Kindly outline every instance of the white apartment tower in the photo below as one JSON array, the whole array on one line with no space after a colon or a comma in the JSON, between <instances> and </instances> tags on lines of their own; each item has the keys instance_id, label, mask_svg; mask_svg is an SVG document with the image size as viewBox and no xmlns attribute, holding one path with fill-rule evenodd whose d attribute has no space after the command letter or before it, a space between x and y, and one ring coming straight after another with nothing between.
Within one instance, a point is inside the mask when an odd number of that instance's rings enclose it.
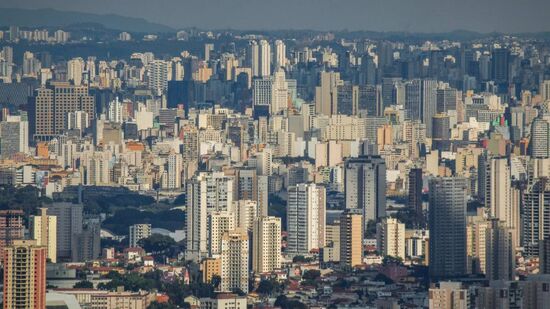
<instances>
[{"instance_id":1,"label":"white apartment tower","mask_svg":"<svg viewBox=\"0 0 550 309\"><path fill-rule=\"evenodd\" d=\"M325 244L325 217L326 189L313 183L309 184L303 183L290 187L288 191L287 216L288 243L287 248L291 254L302 255L308 254L313 249L323 248Z\"/></svg>"},{"instance_id":2,"label":"white apartment tower","mask_svg":"<svg viewBox=\"0 0 550 309\"><path fill-rule=\"evenodd\" d=\"M384 218L381 222L377 224L377 248L381 255L386 256L398 257L404 260L405 258L405 224L401 223L395 218Z\"/></svg>"},{"instance_id":3,"label":"white apartment tower","mask_svg":"<svg viewBox=\"0 0 550 309\"><path fill-rule=\"evenodd\" d=\"M259 273L265 273L273 271L280 268L281 262L281 219L277 217L270 216L266 217L258 217L254 224L253 237L253 259L252 263L253 271Z\"/></svg>"},{"instance_id":4,"label":"white apartment tower","mask_svg":"<svg viewBox=\"0 0 550 309\"><path fill-rule=\"evenodd\" d=\"M249 270L248 266L249 262L248 257L248 236L246 232L238 229L225 233L222 238L221 249L221 292L231 292L236 290L240 290L245 293L248 293L248 286Z\"/></svg>"}]
</instances>

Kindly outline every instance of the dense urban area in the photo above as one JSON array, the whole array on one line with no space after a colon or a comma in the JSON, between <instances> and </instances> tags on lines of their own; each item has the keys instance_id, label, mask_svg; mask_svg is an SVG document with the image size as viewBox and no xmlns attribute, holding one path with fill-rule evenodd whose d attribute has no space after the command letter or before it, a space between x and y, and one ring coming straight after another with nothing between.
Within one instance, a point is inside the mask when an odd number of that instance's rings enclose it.
<instances>
[{"instance_id":1,"label":"dense urban area","mask_svg":"<svg viewBox=\"0 0 550 309\"><path fill-rule=\"evenodd\" d=\"M0 27L0 244L4 309L126 309L369 308L386 309L409 308L550 308L550 35L511 35L456 32L441 35L339 31L210 31L191 28L175 32L138 32L113 30L90 22L67 27Z\"/></svg>"}]
</instances>

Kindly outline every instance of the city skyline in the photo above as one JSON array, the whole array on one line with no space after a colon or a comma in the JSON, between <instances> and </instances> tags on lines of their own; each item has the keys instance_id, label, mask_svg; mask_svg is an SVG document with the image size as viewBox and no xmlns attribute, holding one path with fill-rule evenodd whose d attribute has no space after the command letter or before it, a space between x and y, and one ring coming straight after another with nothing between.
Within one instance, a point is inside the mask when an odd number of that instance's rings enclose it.
<instances>
[{"instance_id":1,"label":"city skyline","mask_svg":"<svg viewBox=\"0 0 550 309\"><path fill-rule=\"evenodd\" d=\"M489 33L495 32L508 33L543 32L550 30L550 21L546 21L544 12L550 9L550 3L543 0L529 0L520 2L512 0L486 0L481 2L473 0L454 1L450 0L422 0L408 1L392 0L380 2L376 1L346 0L342 1L322 0L295 0L263 1L237 0L232 1L204 0L179 1L175 0L163 0L159 5L151 6L147 0L87 1L50 0L46 1L28 0L20 1L6 0L0 6L4 8L37 9L49 9L100 14L111 14L137 17L176 29L194 27L205 29L274 30L304 30L339 31L343 30L358 31L427 33L442 33L462 30Z\"/></svg>"}]
</instances>

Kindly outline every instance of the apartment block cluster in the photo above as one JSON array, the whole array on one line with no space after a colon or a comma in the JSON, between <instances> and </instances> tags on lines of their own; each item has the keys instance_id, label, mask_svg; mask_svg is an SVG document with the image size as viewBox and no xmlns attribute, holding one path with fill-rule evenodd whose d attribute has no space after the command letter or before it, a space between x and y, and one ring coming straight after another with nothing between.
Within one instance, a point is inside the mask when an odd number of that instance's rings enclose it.
<instances>
[{"instance_id":1,"label":"apartment block cluster","mask_svg":"<svg viewBox=\"0 0 550 309\"><path fill-rule=\"evenodd\" d=\"M193 35L187 32L177 33L178 42L201 42L204 50L170 55L136 50L123 59L86 56L61 60L33 44L16 62L12 47L18 40L67 42L69 34L56 32L54 38L39 30L23 31L11 26L0 50L0 178L0 186L33 186L55 201L29 215L15 209L0 212L0 251L4 250L4 304L17 304L17 308L43 308L46 301L46 263L87 262L107 258L101 254L101 223L112 214L87 215L82 200L75 204L58 200L76 188L108 188L172 201L183 195L186 218L178 238L186 246L179 259L199 264L203 283L213 284L219 277L218 298L188 300L199 308L244 308L248 305L274 305L274 301L255 297L257 284L268 277L283 282L283 292L313 308L326 308L327 302L348 308L510 308L543 308L550 300L550 112L550 55L546 43L506 36L472 42L435 41L414 43L383 40L337 38L332 33L288 40L269 35L235 34L229 42L216 33ZM127 256L136 253L145 268L151 259L141 251L140 240L153 236L154 224L143 222L128 227L128 241ZM131 292L78 291L58 289L50 297L72 296L81 304L94 297L104 300ZM307 272L320 272L316 289L310 288ZM122 42L131 41L133 33L121 32L116 39ZM144 290L141 298L149 304L155 296ZM12 267L26 259L28 268ZM13 284L23 277L30 285ZM334 284L348 279L349 286ZM118 308L114 303L100 308ZM362 296L376 291L375 297Z\"/></svg>"}]
</instances>

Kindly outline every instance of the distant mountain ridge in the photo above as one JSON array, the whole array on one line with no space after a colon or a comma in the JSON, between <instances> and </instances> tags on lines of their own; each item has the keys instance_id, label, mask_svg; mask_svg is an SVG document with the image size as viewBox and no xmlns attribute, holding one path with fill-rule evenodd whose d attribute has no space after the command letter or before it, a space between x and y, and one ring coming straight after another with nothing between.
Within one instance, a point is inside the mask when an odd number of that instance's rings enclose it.
<instances>
[{"instance_id":1,"label":"distant mountain ridge","mask_svg":"<svg viewBox=\"0 0 550 309\"><path fill-rule=\"evenodd\" d=\"M149 33L168 32L174 32L173 28L160 24L150 22L142 18L129 17L112 14L97 14L68 11L61 11L53 9L27 9L5 8L0 8L0 26L6 26L15 25L25 27L65 27L77 24L89 23L92 24L99 24L108 29L133 32Z\"/></svg>"}]
</instances>

